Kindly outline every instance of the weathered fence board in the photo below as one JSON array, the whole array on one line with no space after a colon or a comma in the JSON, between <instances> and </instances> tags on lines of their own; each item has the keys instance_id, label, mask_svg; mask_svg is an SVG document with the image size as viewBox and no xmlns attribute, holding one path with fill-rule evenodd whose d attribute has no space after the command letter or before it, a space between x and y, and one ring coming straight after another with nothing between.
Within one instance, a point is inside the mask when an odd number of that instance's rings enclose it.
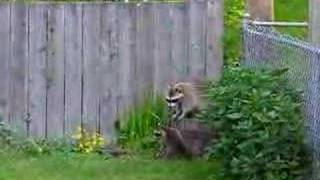
<instances>
[{"instance_id":1,"label":"weathered fence board","mask_svg":"<svg viewBox=\"0 0 320 180\"><path fill-rule=\"evenodd\" d=\"M174 6L174 7L170 9L170 15L173 22L173 27L171 39L172 49L172 63L173 73L172 78L171 76L172 81L179 81L183 79L183 78L187 76L188 68L188 55L187 51L188 47L188 33L189 31L185 28L188 26L187 17L186 7L185 3L180 5Z\"/></svg>"},{"instance_id":2,"label":"weathered fence board","mask_svg":"<svg viewBox=\"0 0 320 180\"><path fill-rule=\"evenodd\" d=\"M101 25L104 30L101 34L102 43L101 52L101 70L102 74L101 78L101 85L100 112L100 126L102 134L105 136L113 137L111 136L114 135L113 128L113 123L116 115L118 103L117 104L117 99L119 92L118 88L120 83L119 78L119 41L118 24L120 20L116 5L110 5L103 8Z\"/></svg>"},{"instance_id":3,"label":"weathered fence board","mask_svg":"<svg viewBox=\"0 0 320 180\"><path fill-rule=\"evenodd\" d=\"M136 80L138 78L137 73L137 65L138 61L137 48L137 30L138 32L137 23L137 8L133 6L129 6L129 13L130 17L129 22L130 20L130 30L128 36L128 40L130 44L130 50L131 54L130 61L130 72L129 87L132 89L128 91L130 91L132 106L138 101L139 87L139 85Z\"/></svg>"},{"instance_id":4,"label":"weathered fence board","mask_svg":"<svg viewBox=\"0 0 320 180\"><path fill-rule=\"evenodd\" d=\"M77 128L81 126L82 112L82 78L81 80L82 74L82 4L69 4L64 7L65 11L64 12L65 15L64 18L64 25L65 39L64 43L65 51L64 58L65 56L65 89L64 93L65 99L65 118L64 116L65 124L65 134L70 135L74 133Z\"/></svg>"},{"instance_id":5,"label":"weathered fence board","mask_svg":"<svg viewBox=\"0 0 320 180\"><path fill-rule=\"evenodd\" d=\"M29 81L29 95L30 95L28 107L31 118L30 127L28 127L29 132L31 136L41 137L45 136L46 122L46 98L47 94L46 87L46 73L47 47L47 24L46 26L47 14L46 7L43 5L39 6L30 6L29 19L29 41L31 45L29 47L29 69L28 73Z\"/></svg>"},{"instance_id":6,"label":"weathered fence board","mask_svg":"<svg viewBox=\"0 0 320 180\"><path fill-rule=\"evenodd\" d=\"M61 5L51 5L48 9L48 18L47 22L48 26L47 32L48 36L48 44L47 67L47 105L47 122L46 124L48 128L47 131L48 137L57 137L63 135L64 127L64 49L65 51L64 42L64 7Z\"/></svg>"},{"instance_id":7,"label":"weathered fence board","mask_svg":"<svg viewBox=\"0 0 320 180\"><path fill-rule=\"evenodd\" d=\"M155 70L154 63L153 55L154 49L154 35L153 33L155 29L153 6L152 4L142 4L137 8L137 12L136 16L137 20L137 30L136 34L137 48L137 52L136 75L136 82L138 86L137 91L141 92L145 90L152 90L153 86L154 76L154 68Z\"/></svg>"},{"instance_id":8,"label":"weathered fence board","mask_svg":"<svg viewBox=\"0 0 320 180\"><path fill-rule=\"evenodd\" d=\"M206 32L206 28L207 16L206 1L191 1L189 5L190 5L188 11L189 11L188 18L190 18L189 22L189 32L190 30L189 39L189 64L189 73L191 78L204 76L205 68L205 58L206 35L205 37Z\"/></svg>"},{"instance_id":9,"label":"weathered fence board","mask_svg":"<svg viewBox=\"0 0 320 180\"><path fill-rule=\"evenodd\" d=\"M100 26L100 9L98 4L91 4L83 7L83 61L83 108L83 121L84 127L90 131L94 132L98 123L99 113L99 76L98 72L99 68L99 47L101 27Z\"/></svg>"},{"instance_id":10,"label":"weathered fence board","mask_svg":"<svg viewBox=\"0 0 320 180\"><path fill-rule=\"evenodd\" d=\"M9 67L9 100L10 98L9 107L9 120L11 125L19 131L20 129L22 134L26 131L25 126L24 120L27 112L27 90L28 88L27 83L28 55L28 10L29 6L22 4L11 5L11 35L11 41L10 45L11 53Z\"/></svg>"},{"instance_id":11,"label":"weathered fence board","mask_svg":"<svg viewBox=\"0 0 320 180\"><path fill-rule=\"evenodd\" d=\"M0 49L0 81L4 83L0 85L0 113L4 113L4 117L13 125L20 128L24 133L26 128L33 137L56 137L73 134L76 128L82 126L88 130L102 133L105 137L110 138L114 136L114 122L118 114L129 107L138 103L141 96L147 90L158 92L163 92L169 82L176 80L185 80L189 77L219 74L222 64L221 43L222 29L221 0L197 1L193 0L185 3L176 4L154 3L143 3L138 6L134 4L100 3L80 3L64 4L36 3L30 4L0 3L0 23L4 26L0 30L0 38L1 42ZM23 120L27 118L29 112L31 119L30 130Z\"/></svg>"},{"instance_id":12,"label":"weathered fence board","mask_svg":"<svg viewBox=\"0 0 320 180\"><path fill-rule=\"evenodd\" d=\"M167 84L170 80L172 70L172 66L171 61L172 60L171 53L172 46L171 43L171 34L173 26L172 21L170 17L170 11L172 6L164 4L160 6L153 6L154 10L153 9L154 15L154 38L155 36L153 54L154 63L153 68L154 66L154 89L157 91L163 92L163 90L167 88Z\"/></svg>"},{"instance_id":13,"label":"weathered fence board","mask_svg":"<svg viewBox=\"0 0 320 180\"><path fill-rule=\"evenodd\" d=\"M118 70L119 78L119 100L118 98L119 104L119 109L125 111L132 105L133 101L133 96L132 91L133 87L132 78L134 77L131 77L134 72L134 66L135 54L132 50L132 45L134 40L131 38L134 34L132 31L135 21L131 18L135 16L130 13L134 8L127 6L122 5L118 11L118 16L120 20L118 23L120 28L118 29L119 37L119 44L118 42L119 49L118 53L119 59L119 72ZM121 113L123 112L118 112Z\"/></svg>"},{"instance_id":14,"label":"weathered fence board","mask_svg":"<svg viewBox=\"0 0 320 180\"><path fill-rule=\"evenodd\" d=\"M206 41L207 45L206 50L206 56L205 73L206 77L210 77L216 80L220 79L221 71L223 66L223 62L220 60L224 58L223 57L222 40L223 34L223 1L209 0L207 2L207 12L206 35Z\"/></svg>"},{"instance_id":15,"label":"weathered fence board","mask_svg":"<svg viewBox=\"0 0 320 180\"><path fill-rule=\"evenodd\" d=\"M10 38L10 4L6 4L8 5L0 6L0 23L2 27L0 29L0 38L1 42L0 47L0 63L1 61L0 71L0 112L3 117L3 119L7 124L8 122L8 92L9 94L8 88L7 88L9 84L8 77L8 65L10 58L10 47L7 45L10 44L11 39Z\"/></svg>"}]
</instances>

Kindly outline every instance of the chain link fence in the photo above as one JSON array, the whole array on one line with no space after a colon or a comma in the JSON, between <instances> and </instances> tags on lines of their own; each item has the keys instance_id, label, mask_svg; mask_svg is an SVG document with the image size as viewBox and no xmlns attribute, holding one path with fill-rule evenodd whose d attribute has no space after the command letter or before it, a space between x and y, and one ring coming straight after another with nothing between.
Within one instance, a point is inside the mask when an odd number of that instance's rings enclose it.
<instances>
[{"instance_id":1,"label":"chain link fence","mask_svg":"<svg viewBox=\"0 0 320 180\"><path fill-rule=\"evenodd\" d=\"M245 18L242 28L242 56L240 65L253 68L289 68L288 73L286 73L286 78L290 83L293 86L303 91L303 106L305 114L305 124L307 141L313 153L313 157L318 160L320 159L320 49L306 42L278 32L273 27L255 25ZM319 176L314 174L314 179ZM317 168L316 172L320 171L320 168Z\"/></svg>"}]
</instances>

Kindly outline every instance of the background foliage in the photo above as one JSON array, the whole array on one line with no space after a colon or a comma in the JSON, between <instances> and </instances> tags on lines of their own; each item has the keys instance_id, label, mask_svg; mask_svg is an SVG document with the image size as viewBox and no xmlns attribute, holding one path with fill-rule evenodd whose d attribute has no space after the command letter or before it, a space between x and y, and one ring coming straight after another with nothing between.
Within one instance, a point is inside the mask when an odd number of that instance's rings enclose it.
<instances>
[{"instance_id":1,"label":"background foliage","mask_svg":"<svg viewBox=\"0 0 320 180\"><path fill-rule=\"evenodd\" d=\"M224 24L225 26L223 48L224 46L224 62L228 65L236 63L239 61L240 57L241 35L240 32L241 32L240 28L242 15L244 11L244 4L245 0L224 0ZM274 17L276 21L308 21L308 1L298 0L274 0ZM295 27L283 27L276 29L282 32L287 33L293 36L302 39L306 39L308 30L307 28Z\"/></svg>"},{"instance_id":2,"label":"background foliage","mask_svg":"<svg viewBox=\"0 0 320 180\"><path fill-rule=\"evenodd\" d=\"M225 0L224 3L224 30L225 28L224 35L224 40L223 44L224 52L224 56L225 64L231 64L239 61L240 55L241 36L240 31L241 23L241 19L244 12L244 4L245 6L244 0Z\"/></svg>"},{"instance_id":3,"label":"background foliage","mask_svg":"<svg viewBox=\"0 0 320 180\"><path fill-rule=\"evenodd\" d=\"M255 180L259 179L270 180L302 179L308 169L309 161L309 157L304 145L304 126L300 103L300 93L293 89L290 89L282 75L286 71L282 70L268 71L265 70L257 71L235 67L230 67L225 69L224 75L222 79L219 83L211 85L208 90L208 96L209 104L202 114L201 119L215 127L219 133L220 139L217 143L209 148L209 156L220 159L223 163L223 168L221 176L225 179L233 179L237 180L246 179Z\"/></svg>"}]
</instances>

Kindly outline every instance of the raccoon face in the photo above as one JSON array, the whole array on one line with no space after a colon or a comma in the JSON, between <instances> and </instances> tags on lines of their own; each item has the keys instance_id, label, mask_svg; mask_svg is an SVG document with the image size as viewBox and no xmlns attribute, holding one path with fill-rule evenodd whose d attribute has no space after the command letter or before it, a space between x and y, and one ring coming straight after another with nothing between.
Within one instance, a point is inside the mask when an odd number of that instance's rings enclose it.
<instances>
[{"instance_id":1,"label":"raccoon face","mask_svg":"<svg viewBox=\"0 0 320 180\"><path fill-rule=\"evenodd\" d=\"M170 85L168 89L168 95L166 97L166 101L169 107L173 107L177 106L177 103L182 99L184 95L183 93L183 89L180 87Z\"/></svg>"}]
</instances>

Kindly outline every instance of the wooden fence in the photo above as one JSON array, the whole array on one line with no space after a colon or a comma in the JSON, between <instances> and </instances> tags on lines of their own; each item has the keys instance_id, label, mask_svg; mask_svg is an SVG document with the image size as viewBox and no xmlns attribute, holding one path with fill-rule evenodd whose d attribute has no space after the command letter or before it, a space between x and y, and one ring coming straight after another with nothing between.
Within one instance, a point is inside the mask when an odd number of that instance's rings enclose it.
<instances>
[{"instance_id":1,"label":"wooden fence","mask_svg":"<svg viewBox=\"0 0 320 180\"><path fill-rule=\"evenodd\" d=\"M64 4L36 3L30 4L8 3L0 3L0 111L7 122L21 132L36 137L58 137L71 133L82 124L100 131L105 136L113 134L113 124L116 114L124 107L135 102L140 92L147 88L158 90L166 88L169 81L191 76L204 76L217 77L220 73L222 62L221 38L222 34L222 0L194 0L189 2L172 4L154 3L135 4L131 3L78 3Z\"/></svg>"}]
</instances>

